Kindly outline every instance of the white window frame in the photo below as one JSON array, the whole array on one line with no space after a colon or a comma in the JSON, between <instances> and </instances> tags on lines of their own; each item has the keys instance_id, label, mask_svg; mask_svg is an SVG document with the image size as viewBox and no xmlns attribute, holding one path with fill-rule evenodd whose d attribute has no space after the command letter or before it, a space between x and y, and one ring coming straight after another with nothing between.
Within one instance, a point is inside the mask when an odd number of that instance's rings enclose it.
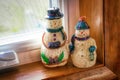
<instances>
[{"instance_id":1,"label":"white window frame","mask_svg":"<svg viewBox=\"0 0 120 80\"><path fill-rule=\"evenodd\" d=\"M10 50L14 50L19 53L20 52L25 52L30 50L39 49L40 49L41 43L42 43L41 36L42 38L42 33L38 32L40 33L36 32L33 36L35 37L30 38L32 37L27 36L27 38L24 36L26 34L20 34L19 37L15 36L13 36L7 37L2 39L3 42L0 42L0 51ZM63 11L61 12L64 12L63 24L66 32L68 37L68 10L67 12L68 9L67 0L58 0L60 9ZM24 38L25 38L27 39L23 39ZM32 35L31 33L30 35ZM35 35L36 33L36 37Z\"/></svg>"}]
</instances>

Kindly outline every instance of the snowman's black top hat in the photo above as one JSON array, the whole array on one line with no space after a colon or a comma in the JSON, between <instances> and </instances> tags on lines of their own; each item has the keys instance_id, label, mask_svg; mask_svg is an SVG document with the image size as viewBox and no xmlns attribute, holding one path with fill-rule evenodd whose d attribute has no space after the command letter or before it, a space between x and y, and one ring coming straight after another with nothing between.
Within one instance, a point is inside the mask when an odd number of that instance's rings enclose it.
<instances>
[{"instance_id":1,"label":"snowman's black top hat","mask_svg":"<svg viewBox=\"0 0 120 80\"><path fill-rule=\"evenodd\" d=\"M59 8L54 8L56 7L52 8L51 8L47 10L47 16L45 18L50 20L54 19L58 19L63 17L63 12L62 14L59 10Z\"/></svg>"}]
</instances>

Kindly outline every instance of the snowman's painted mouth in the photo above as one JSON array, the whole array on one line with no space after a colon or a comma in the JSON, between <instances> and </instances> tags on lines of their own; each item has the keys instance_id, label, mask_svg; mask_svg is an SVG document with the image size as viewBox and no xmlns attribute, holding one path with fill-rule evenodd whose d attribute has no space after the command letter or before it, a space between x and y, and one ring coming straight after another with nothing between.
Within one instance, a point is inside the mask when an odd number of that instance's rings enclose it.
<instances>
[{"instance_id":1,"label":"snowman's painted mouth","mask_svg":"<svg viewBox=\"0 0 120 80\"><path fill-rule=\"evenodd\" d=\"M78 37L82 38L88 36L88 34L83 32L80 33L82 34L77 34L77 38Z\"/></svg>"}]
</instances>

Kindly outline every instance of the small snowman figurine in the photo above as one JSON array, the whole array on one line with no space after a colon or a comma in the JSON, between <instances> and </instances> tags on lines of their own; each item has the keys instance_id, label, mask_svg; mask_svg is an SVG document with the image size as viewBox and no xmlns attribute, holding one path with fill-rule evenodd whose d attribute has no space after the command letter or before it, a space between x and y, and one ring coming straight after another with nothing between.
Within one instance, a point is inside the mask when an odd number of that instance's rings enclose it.
<instances>
[{"instance_id":1,"label":"small snowman figurine","mask_svg":"<svg viewBox=\"0 0 120 80\"><path fill-rule=\"evenodd\" d=\"M91 38L89 34L90 34L89 31L89 27L86 21L85 20L86 17L84 15L82 18L81 16L76 26L76 30L74 35L72 36L71 43L69 46L71 54L71 58L74 65L79 68L87 68L92 66L95 65L96 61L96 57L97 57L96 53L96 49L97 49L95 40L92 38Z\"/></svg>"},{"instance_id":2,"label":"small snowman figurine","mask_svg":"<svg viewBox=\"0 0 120 80\"><path fill-rule=\"evenodd\" d=\"M64 66L67 62L69 56L69 52L68 43L66 41L67 37L65 31L63 30L62 21L63 14L59 11L59 8L51 8L49 9L48 9L47 13L48 13L46 17L48 25L47 24L47 28L42 37L42 43L43 43L41 47L41 59L43 64L47 67L53 67Z\"/></svg>"}]
</instances>

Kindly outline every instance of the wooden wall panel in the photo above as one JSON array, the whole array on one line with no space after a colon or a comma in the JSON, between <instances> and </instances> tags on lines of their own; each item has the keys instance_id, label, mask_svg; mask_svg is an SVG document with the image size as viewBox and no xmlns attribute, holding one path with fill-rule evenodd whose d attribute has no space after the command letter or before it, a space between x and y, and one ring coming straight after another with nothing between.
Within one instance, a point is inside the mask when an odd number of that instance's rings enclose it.
<instances>
[{"instance_id":1,"label":"wooden wall panel","mask_svg":"<svg viewBox=\"0 0 120 80\"><path fill-rule=\"evenodd\" d=\"M104 14L105 30L105 54L106 52L105 57L105 62L106 66L112 70L114 72L120 75L120 30L119 32L120 26L120 0L104 0Z\"/></svg>"},{"instance_id":2,"label":"wooden wall panel","mask_svg":"<svg viewBox=\"0 0 120 80\"><path fill-rule=\"evenodd\" d=\"M99 62L104 62L104 37L103 22L103 1L101 0L80 0L80 16L86 16L87 17L86 21L87 21L90 27L90 33L91 37L92 37L96 40L97 46L97 55L98 57L97 58Z\"/></svg>"},{"instance_id":3,"label":"wooden wall panel","mask_svg":"<svg viewBox=\"0 0 120 80\"><path fill-rule=\"evenodd\" d=\"M68 19L69 17L68 22L68 29L69 33L67 34L69 34L68 39L70 42L71 37L74 33L75 29L75 26L80 16L79 2L81 0L68 0Z\"/></svg>"}]
</instances>

